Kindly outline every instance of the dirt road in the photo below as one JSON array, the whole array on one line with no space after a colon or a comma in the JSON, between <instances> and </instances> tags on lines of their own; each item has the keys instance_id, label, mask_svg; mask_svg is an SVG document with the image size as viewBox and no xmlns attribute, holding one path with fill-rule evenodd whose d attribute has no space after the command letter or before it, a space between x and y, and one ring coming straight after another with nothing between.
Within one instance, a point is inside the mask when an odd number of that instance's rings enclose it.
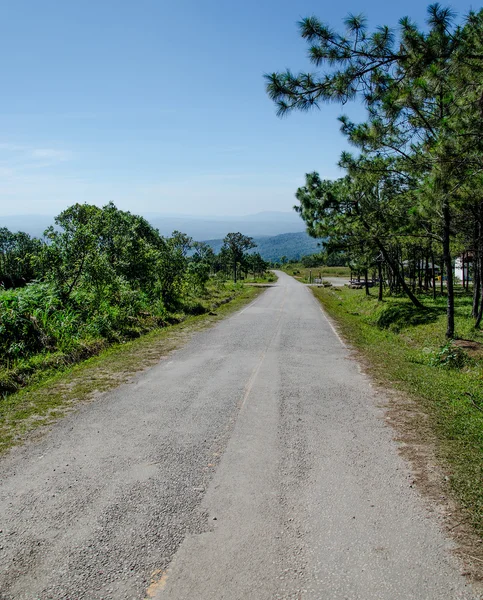
<instances>
[{"instance_id":1,"label":"dirt road","mask_svg":"<svg viewBox=\"0 0 483 600\"><path fill-rule=\"evenodd\" d=\"M190 343L136 379L61 420L44 438L14 450L0 462L0 599L80 599L273 600L278 599L377 600L475 600L482 595L464 579L437 521L413 487L407 465L400 459L391 429L385 424L380 400L323 315L309 289L280 272L278 286L269 289L250 306L209 330L196 334Z\"/></svg>"}]
</instances>

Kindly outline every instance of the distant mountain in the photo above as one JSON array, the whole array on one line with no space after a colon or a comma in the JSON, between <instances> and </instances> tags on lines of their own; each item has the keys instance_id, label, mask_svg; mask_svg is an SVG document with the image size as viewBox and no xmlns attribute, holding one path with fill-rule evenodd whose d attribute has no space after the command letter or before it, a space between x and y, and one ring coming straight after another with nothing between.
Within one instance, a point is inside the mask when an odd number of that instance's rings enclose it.
<instances>
[{"instance_id":1,"label":"distant mountain","mask_svg":"<svg viewBox=\"0 0 483 600\"><path fill-rule=\"evenodd\" d=\"M219 239L224 237L230 232L240 232L251 237L272 236L285 233L301 232L305 231L305 224L295 212L278 212L274 211L242 216L199 216L165 215L157 213L144 213L145 218L165 236L169 236L175 229L187 234L196 240ZM23 231L39 237L48 226L54 224L54 217L47 215L16 215L14 216L0 216L0 227L6 227L11 231Z\"/></svg>"},{"instance_id":2,"label":"distant mountain","mask_svg":"<svg viewBox=\"0 0 483 600\"><path fill-rule=\"evenodd\" d=\"M256 214L237 217L203 217L165 216L157 214L146 214L145 216L150 223L159 230L162 235L168 236L176 229L191 236L196 240L207 240L217 253L223 244L223 238L230 232L239 232L254 238L257 245L254 251L259 252L264 259L270 261L279 261L281 257L285 256L289 259L296 259L319 251L318 241L308 236L305 230L305 224L296 213L280 212L264 212ZM54 217L46 215L19 215L17 216L0 216L0 227L7 227L11 232L23 231L40 238L45 229L54 223Z\"/></svg>"},{"instance_id":3,"label":"distant mountain","mask_svg":"<svg viewBox=\"0 0 483 600\"><path fill-rule=\"evenodd\" d=\"M260 253L264 260L276 262L280 261L281 257L285 256L290 260L297 260L303 256L313 254L321 250L319 245L320 241L312 238L305 232L296 232L292 233L286 233L274 236L254 237L254 241L258 246L251 251ZM223 239L217 239L213 240L205 240L217 254L223 244Z\"/></svg>"},{"instance_id":4,"label":"distant mountain","mask_svg":"<svg viewBox=\"0 0 483 600\"><path fill-rule=\"evenodd\" d=\"M216 239L223 238L230 232L240 232L251 237L272 236L284 233L301 232L305 230L305 224L296 213L274 212L263 212L259 214L234 217L199 217L167 216L151 214L147 214L146 217L152 225L158 229L162 235L168 236L175 230L183 232L197 240Z\"/></svg>"}]
</instances>

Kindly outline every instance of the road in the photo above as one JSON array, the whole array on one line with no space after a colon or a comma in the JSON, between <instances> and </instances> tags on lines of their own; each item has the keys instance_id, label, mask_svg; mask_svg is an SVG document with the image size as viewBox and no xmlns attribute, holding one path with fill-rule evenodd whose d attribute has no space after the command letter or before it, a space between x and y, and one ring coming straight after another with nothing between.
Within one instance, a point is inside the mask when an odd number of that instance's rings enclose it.
<instances>
[{"instance_id":1,"label":"road","mask_svg":"<svg viewBox=\"0 0 483 600\"><path fill-rule=\"evenodd\" d=\"M439 524L411 484L410 471L398 453L391 429L385 424L381 400L337 336L307 287L280 272L278 285L266 290L255 302L213 328L196 334L186 346L134 380L60 420L45 437L14 450L0 462L0 597L4 600L45 599L272 600L279 599L370 600L480 599L481 594L464 579Z\"/></svg>"}]
</instances>

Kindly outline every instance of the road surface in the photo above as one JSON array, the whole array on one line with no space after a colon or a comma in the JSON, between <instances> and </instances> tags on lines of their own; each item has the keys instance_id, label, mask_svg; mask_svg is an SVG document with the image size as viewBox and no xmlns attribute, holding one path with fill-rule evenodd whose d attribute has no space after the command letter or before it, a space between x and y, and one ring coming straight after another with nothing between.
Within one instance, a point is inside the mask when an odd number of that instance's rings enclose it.
<instances>
[{"instance_id":1,"label":"road surface","mask_svg":"<svg viewBox=\"0 0 483 600\"><path fill-rule=\"evenodd\" d=\"M480 598L479 592L467 582L451 553L451 545L411 484L408 467L399 456L390 428L384 422L380 401L323 314L308 288L280 272L278 283L243 310L209 330L197 334L186 346L134 380L59 421L44 438L14 450L0 462L0 597L4 600L43 599L273 600L277 599L370 600L447 600Z\"/></svg>"}]
</instances>

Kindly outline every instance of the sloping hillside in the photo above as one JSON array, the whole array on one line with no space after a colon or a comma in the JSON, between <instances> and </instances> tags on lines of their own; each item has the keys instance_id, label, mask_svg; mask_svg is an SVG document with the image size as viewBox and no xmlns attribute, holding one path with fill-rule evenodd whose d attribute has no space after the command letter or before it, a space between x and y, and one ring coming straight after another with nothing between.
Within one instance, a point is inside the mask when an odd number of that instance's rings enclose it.
<instances>
[{"instance_id":1,"label":"sloping hillside","mask_svg":"<svg viewBox=\"0 0 483 600\"><path fill-rule=\"evenodd\" d=\"M321 240L316 240L312 238L305 232L297 232L295 233L286 233L274 236L255 237L254 240L258 246L251 251L259 252L264 260L278 262L284 256L290 260L295 259L318 252L320 248L319 244ZM218 253L223 244L223 239L217 239L213 240L206 240L216 253Z\"/></svg>"}]
</instances>

